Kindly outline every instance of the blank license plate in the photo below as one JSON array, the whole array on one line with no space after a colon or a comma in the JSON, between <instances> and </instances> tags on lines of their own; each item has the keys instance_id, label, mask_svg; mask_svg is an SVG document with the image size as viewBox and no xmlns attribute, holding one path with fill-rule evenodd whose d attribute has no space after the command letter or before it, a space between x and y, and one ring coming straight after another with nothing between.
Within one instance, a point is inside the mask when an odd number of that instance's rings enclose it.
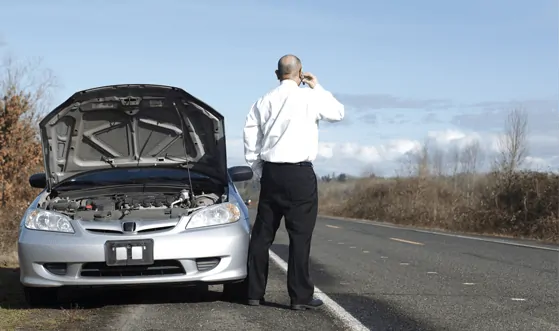
<instances>
[{"instance_id":1,"label":"blank license plate","mask_svg":"<svg viewBox=\"0 0 560 331\"><path fill-rule=\"evenodd\" d=\"M107 241L105 244L105 248L106 264L109 266L127 266L150 265L154 263L153 258L153 239L143 239L141 240L115 241Z\"/></svg>"}]
</instances>

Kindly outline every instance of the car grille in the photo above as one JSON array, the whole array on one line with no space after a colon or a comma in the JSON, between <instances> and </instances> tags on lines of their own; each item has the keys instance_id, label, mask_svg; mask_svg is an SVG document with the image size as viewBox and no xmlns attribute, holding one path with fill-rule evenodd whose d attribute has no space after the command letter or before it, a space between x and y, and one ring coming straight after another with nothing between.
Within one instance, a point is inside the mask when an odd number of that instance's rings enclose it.
<instances>
[{"instance_id":1,"label":"car grille","mask_svg":"<svg viewBox=\"0 0 560 331\"><path fill-rule=\"evenodd\" d=\"M143 266L108 266L103 262L93 262L82 264L81 277L123 277L146 276L159 276L184 275L185 271L180 262L175 260L160 260L156 261L155 260L153 265Z\"/></svg>"},{"instance_id":2,"label":"car grille","mask_svg":"<svg viewBox=\"0 0 560 331\"><path fill-rule=\"evenodd\" d=\"M214 269L220 262L220 258L198 258L200 259L196 259L196 263L198 271L208 271Z\"/></svg>"},{"instance_id":3,"label":"car grille","mask_svg":"<svg viewBox=\"0 0 560 331\"><path fill-rule=\"evenodd\" d=\"M87 229L87 231L98 234L121 234L130 235L130 233L126 233L122 231L106 229ZM165 227L153 228L141 230L136 232L137 234L141 234L160 231L166 231L174 228L174 226L169 226Z\"/></svg>"}]
</instances>

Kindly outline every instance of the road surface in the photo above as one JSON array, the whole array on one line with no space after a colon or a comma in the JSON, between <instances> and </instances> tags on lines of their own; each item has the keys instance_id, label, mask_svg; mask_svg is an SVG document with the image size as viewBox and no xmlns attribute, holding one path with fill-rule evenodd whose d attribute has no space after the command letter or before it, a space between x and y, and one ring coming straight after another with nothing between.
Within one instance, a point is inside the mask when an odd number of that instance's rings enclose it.
<instances>
[{"instance_id":1,"label":"road surface","mask_svg":"<svg viewBox=\"0 0 560 331\"><path fill-rule=\"evenodd\" d=\"M220 287L213 288L207 293L172 288L96 293L89 308L93 308L94 318L82 326L80 330L271 330L343 330L347 329L398 330L558 330L558 246L546 246L542 249L429 233L329 218L320 218L317 223L312 250L312 275L317 287L332 300L330 306L317 311L295 312L288 309L289 300L286 291L284 270L272 261L266 299L271 302L268 306L252 307L220 301ZM286 231L281 226L272 249L274 258L288 261L288 241Z\"/></svg>"}]
</instances>

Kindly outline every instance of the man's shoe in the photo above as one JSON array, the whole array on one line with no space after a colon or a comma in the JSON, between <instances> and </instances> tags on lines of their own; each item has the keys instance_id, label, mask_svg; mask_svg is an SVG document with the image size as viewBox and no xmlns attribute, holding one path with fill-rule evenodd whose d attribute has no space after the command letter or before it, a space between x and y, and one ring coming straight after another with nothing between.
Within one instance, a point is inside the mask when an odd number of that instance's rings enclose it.
<instances>
[{"instance_id":1,"label":"man's shoe","mask_svg":"<svg viewBox=\"0 0 560 331\"><path fill-rule=\"evenodd\" d=\"M249 299L247 302L248 305L251 306L258 306L265 303L265 300L263 299L258 300L256 299Z\"/></svg>"},{"instance_id":2,"label":"man's shoe","mask_svg":"<svg viewBox=\"0 0 560 331\"><path fill-rule=\"evenodd\" d=\"M323 305L323 301L319 299L312 299L311 301L305 304L291 304L291 309L294 310L298 310L315 309L320 307Z\"/></svg>"}]
</instances>

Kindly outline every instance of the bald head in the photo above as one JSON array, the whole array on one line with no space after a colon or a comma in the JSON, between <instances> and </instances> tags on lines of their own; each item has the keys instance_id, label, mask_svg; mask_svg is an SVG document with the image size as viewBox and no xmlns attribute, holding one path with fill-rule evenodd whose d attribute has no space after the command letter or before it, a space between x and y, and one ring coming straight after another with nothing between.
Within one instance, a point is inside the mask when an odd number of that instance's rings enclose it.
<instances>
[{"instance_id":1,"label":"bald head","mask_svg":"<svg viewBox=\"0 0 560 331\"><path fill-rule=\"evenodd\" d=\"M280 58L278 62L278 68L276 72L279 80L289 79L294 78L299 78L299 74L302 67L300 59L294 55L289 54Z\"/></svg>"}]
</instances>

